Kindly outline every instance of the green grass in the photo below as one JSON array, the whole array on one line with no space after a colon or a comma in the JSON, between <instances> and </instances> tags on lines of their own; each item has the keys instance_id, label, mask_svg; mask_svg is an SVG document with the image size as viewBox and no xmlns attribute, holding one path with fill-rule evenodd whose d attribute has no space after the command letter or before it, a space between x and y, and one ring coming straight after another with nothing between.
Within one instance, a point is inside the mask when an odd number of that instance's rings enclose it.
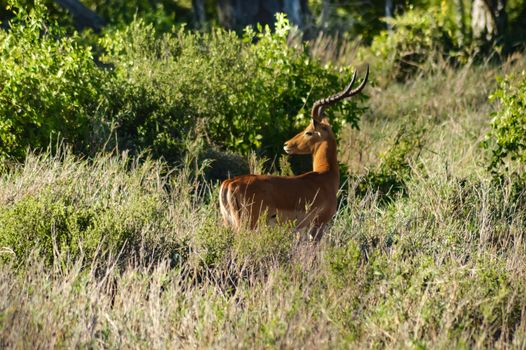
<instances>
[{"instance_id":1,"label":"green grass","mask_svg":"<svg viewBox=\"0 0 526 350\"><path fill-rule=\"evenodd\" d=\"M355 175L374 171L393 147L397 133L403 127L426 128L423 150L406 156L409 178L404 180L405 192L392 195L387 202L373 191L359 192L360 178L351 176L334 222L318 245L295 239L295 233L285 227L235 233L223 227L217 205L217 184L195 182L189 167L170 169L157 160L131 159L124 154L101 155L89 160L77 158L64 149L59 155L30 155L24 164L15 165L0 177L0 347L5 348L345 348L526 348L526 200L511 182L494 184L484 166L484 155L479 143L487 129L491 111L495 108L486 97L495 86L494 75L523 70L526 62L523 55L514 64L473 66L456 70L445 67L430 75L384 88L370 88L369 110L359 132L350 130L340 139L341 157Z\"/></svg>"}]
</instances>

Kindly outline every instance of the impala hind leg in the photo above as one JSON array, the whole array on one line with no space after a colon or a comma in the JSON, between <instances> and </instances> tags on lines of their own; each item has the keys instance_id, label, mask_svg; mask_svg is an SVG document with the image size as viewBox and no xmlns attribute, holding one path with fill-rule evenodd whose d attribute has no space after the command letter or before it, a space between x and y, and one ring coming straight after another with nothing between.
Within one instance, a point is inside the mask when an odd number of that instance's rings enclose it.
<instances>
[{"instance_id":1,"label":"impala hind leg","mask_svg":"<svg viewBox=\"0 0 526 350\"><path fill-rule=\"evenodd\" d=\"M234 229L235 230L239 230L241 226L242 207L240 206L238 196L238 189L234 180L233 179L229 179L222 182L220 189L220 197L219 195L221 213L223 217L224 224Z\"/></svg>"},{"instance_id":2,"label":"impala hind leg","mask_svg":"<svg viewBox=\"0 0 526 350\"><path fill-rule=\"evenodd\" d=\"M225 226L233 226L234 224L233 218L231 216L231 209L228 202L228 184L232 181L229 179L222 182L220 188L219 198L220 210L221 213L223 218L223 222Z\"/></svg>"},{"instance_id":3,"label":"impala hind leg","mask_svg":"<svg viewBox=\"0 0 526 350\"><path fill-rule=\"evenodd\" d=\"M321 239L327 226L326 224L317 224L319 225L314 225L309 229L308 236L310 241L319 242Z\"/></svg>"},{"instance_id":4,"label":"impala hind leg","mask_svg":"<svg viewBox=\"0 0 526 350\"><path fill-rule=\"evenodd\" d=\"M226 183L230 180L226 180L221 183L219 193L219 200L220 210L223 220L224 225L226 226L229 224L228 215L229 217L227 204L226 200L227 196L226 189Z\"/></svg>"}]
</instances>

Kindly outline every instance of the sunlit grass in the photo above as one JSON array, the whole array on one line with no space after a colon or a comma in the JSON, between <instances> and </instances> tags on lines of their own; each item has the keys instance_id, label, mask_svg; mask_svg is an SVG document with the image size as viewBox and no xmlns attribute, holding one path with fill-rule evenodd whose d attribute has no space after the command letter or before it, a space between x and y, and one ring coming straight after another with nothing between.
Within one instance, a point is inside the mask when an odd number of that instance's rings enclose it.
<instances>
[{"instance_id":1,"label":"sunlit grass","mask_svg":"<svg viewBox=\"0 0 526 350\"><path fill-rule=\"evenodd\" d=\"M0 347L5 348L291 348L385 348L526 348L526 208L524 195L508 183L494 184L485 170L479 142L485 132L492 107L486 97L494 86L493 76L516 67L498 67L469 67L390 86L384 90L370 89L369 111L362 121L362 130L341 138L340 147L352 173L365 173L376 166L393 144L394 135L404 123L427 128L425 150L409 161L411 178L405 183L406 191L386 200L373 191L357 193L360 178L350 177L344 199L331 227L318 244L295 239L295 233L287 227L268 228L236 234L223 226L217 206L217 184L194 181L195 159L189 158L190 166L171 169L161 162L117 153L86 159L75 157L65 150L56 155L32 155L0 177Z\"/></svg>"}]
</instances>

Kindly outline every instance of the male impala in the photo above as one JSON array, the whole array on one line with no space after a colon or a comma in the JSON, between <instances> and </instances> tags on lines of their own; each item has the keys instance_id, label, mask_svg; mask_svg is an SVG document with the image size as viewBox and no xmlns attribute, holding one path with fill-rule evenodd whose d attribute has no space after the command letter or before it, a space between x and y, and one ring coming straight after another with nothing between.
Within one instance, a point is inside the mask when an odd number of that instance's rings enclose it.
<instances>
[{"instance_id":1,"label":"male impala","mask_svg":"<svg viewBox=\"0 0 526 350\"><path fill-rule=\"evenodd\" d=\"M310 228L312 233L316 236L322 231L323 226L331 220L337 209L337 193L339 186L339 169L337 159L337 147L336 140L328 120L324 115L324 108L334 103L357 94L365 87L368 78L369 68L368 67L363 81L356 89L352 89L356 76L356 70L350 83L342 92L315 102L312 108L311 121L308 127L284 144L284 149L287 154L313 154L313 171L297 176L244 175L223 181L220 188L220 207L225 223L238 231L246 223L251 228L256 228L261 215L266 215L266 220L284 222L295 220L297 228Z\"/></svg>"}]
</instances>

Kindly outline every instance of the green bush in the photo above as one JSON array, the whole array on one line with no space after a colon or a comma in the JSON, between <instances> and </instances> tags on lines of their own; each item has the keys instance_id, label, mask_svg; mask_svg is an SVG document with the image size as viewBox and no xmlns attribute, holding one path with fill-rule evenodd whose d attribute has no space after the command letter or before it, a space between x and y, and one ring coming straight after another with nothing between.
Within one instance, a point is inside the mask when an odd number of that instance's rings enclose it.
<instances>
[{"instance_id":1,"label":"green bush","mask_svg":"<svg viewBox=\"0 0 526 350\"><path fill-rule=\"evenodd\" d=\"M89 147L88 135L92 134L91 119L104 105L104 95L101 90L107 77L106 71L97 68L93 59L91 48L79 45L77 33L70 37L64 36L59 27L48 23L45 16L46 8L38 2L29 13L20 7L9 31L0 29L0 160L11 157L22 158L29 146L33 148L46 148L50 139L58 135L85 152Z\"/></svg>"},{"instance_id":2,"label":"green bush","mask_svg":"<svg viewBox=\"0 0 526 350\"><path fill-rule=\"evenodd\" d=\"M255 32L249 29L241 39L235 33L220 29L207 33L195 33L182 29L162 35L142 20L136 20L123 29L110 32L100 39L101 66L95 63L94 50L75 32L69 36L55 23L50 23L45 13L46 7L38 1L29 12L20 7L10 29L0 31L0 116L0 159L12 158L23 159L28 148L44 148L59 136L74 146L76 151L85 154L93 154L104 145L138 153L149 149L155 157L163 157L170 161L180 161L189 139L201 137L209 144L226 150L245 154L254 149L271 159L281 152L282 144L308 122L310 107L315 100L336 92L350 79L350 70L324 66L308 57L304 47L296 49L286 45L290 27L285 16L279 16L274 33L268 27ZM344 123L349 122L356 126L360 110L354 100L341 103L329 111L336 133ZM110 137L111 132L116 132L117 138ZM117 143L106 142L117 139Z\"/></svg>"},{"instance_id":3,"label":"green bush","mask_svg":"<svg viewBox=\"0 0 526 350\"><path fill-rule=\"evenodd\" d=\"M338 91L350 79L350 69L338 70L332 67L324 66L308 57L304 49L295 49L286 45L290 27L284 16L278 16L275 33L267 27L256 32L248 29L240 40L235 33L219 29L206 33L195 33L182 30L159 36L154 27L138 19L125 29L108 34L100 41L106 53L102 60L115 67L114 99L118 101L114 118L121 141L126 148L151 148L156 156L162 155L171 159L178 156L183 142L189 133L196 131L211 143L233 151L244 153L256 148L263 154L272 157L281 152L282 143L308 122L310 107L315 100ZM354 101L345 101L329 111L336 133L345 121L356 125L360 110Z\"/></svg>"},{"instance_id":4,"label":"green bush","mask_svg":"<svg viewBox=\"0 0 526 350\"><path fill-rule=\"evenodd\" d=\"M391 199L399 193L406 194L406 182L411 179L412 172L411 163L419 158L420 154L425 143L426 128L420 125L414 125L404 124L400 128L394 140L392 145L385 153L381 155L381 161L376 167L368 172L358 185L358 192L364 194L370 190L378 192L382 200Z\"/></svg>"},{"instance_id":5,"label":"green bush","mask_svg":"<svg viewBox=\"0 0 526 350\"><path fill-rule=\"evenodd\" d=\"M2 203L0 210L0 246L11 253L21 265L29 255L35 253L47 264L63 261L63 259L83 259L88 263L103 255L117 257L122 261L133 258L169 258L175 263L180 262L182 240L176 236L173 222L170 218L174 205L165 205L170 199L166 191L166 179L162 178L163 164L144 159L140 163L124 156L98 156L90 162L77 159L68 152L60 156L43 155L39 156L29 155L24 166L19 170L10 169L11 175L3 175L0 183L1 191L0 198L9 200ZM3 254L4 259L12 256Z\"/></svg>"},{"instance_id":6,"label":"green bush","mask_svg":"<svg viewBox=\"0 0 526 350\"><path fill-rule=\"evenodd\" d=\"M447 8L431 7L427 10L411 8L399 16L385 20L393 26L392 31L383 31L378 35L374 37L370 46L360 49L359 54L363 60L371 61L377 69L381 71L380 75L392 79L403 80L419 71L427 69L426 63L434 59L437 54L444 57L451 55L457 55L458 48L457 29L447 14Z\"/></svg>"},{"instance_id":7,"label":"green bush","mask_svg":"<svg viewBox=\"0 0 526 350\"><path fill-rule=\"evenodd\" d=\"M510 76L500 80L499 88L491 95L490 99L499 101L500 105L497 111L493 113L493 117L490 130L487 134L483 144L486 149L490 151L489 168L495 175L504 175L514 173L523 178L526 174L526 72L524 71L518 77Z\"/></svg>"}]
</instances>

